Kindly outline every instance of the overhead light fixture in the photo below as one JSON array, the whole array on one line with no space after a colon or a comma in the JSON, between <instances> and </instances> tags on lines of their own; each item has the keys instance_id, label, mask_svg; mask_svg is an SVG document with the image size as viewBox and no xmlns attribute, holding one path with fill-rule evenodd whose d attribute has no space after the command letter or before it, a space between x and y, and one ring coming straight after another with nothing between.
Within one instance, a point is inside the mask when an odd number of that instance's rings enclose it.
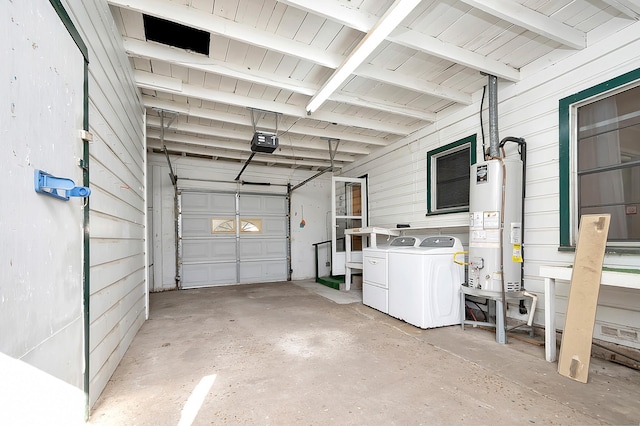
<instances>
[{"instance_id":1,"label":"overhead light fixture","mask_svg":"<svg viewBox=\"0 0 640 426\"><path fill-rule=\"evenodd\" d=\"M334 72L327 82L323 86L311 99L306 108L307 114L311 114L319 108L331 95L355 70L373 51L409 14L422 0L396 0L347 58Z\"/></svg>"}]
</instances>

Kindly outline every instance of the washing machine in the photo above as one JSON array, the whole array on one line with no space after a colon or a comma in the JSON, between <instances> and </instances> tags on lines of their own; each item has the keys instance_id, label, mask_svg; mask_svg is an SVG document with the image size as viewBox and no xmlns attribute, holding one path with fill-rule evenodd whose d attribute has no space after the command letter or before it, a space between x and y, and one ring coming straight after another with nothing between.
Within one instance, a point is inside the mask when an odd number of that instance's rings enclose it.
<instances>
[{"instance_id":1,"label":"washing machine","mask_svg":"<svg viewBox=\"0 0 640 426\"><path fill-rule=\"evenodd\" d=\"M457 238L449 236L431 236L422 240L418 247L401 250L390 249L388 253L388 306L390 315L423 329L451 325L460 324L460 310L459 295L460 287L464 280L464 266L454 262L454 253L464 251L461 241Z\"/></svg>"},{"instance_id":2,"label":"washing machine","mask_svg":"<svg viewBox=\"0 0 640 426\"><path fill-rule=\"evenodd\" d=\"M363 304L369 306L382 312L388 314L388 252L391 248L400 250L418 247L421 241L419 238L411 236L401 236L393 239L389 245L383 246L363 248L363 282L362 286L363 300Z\"/></svg>"}]
</instances>

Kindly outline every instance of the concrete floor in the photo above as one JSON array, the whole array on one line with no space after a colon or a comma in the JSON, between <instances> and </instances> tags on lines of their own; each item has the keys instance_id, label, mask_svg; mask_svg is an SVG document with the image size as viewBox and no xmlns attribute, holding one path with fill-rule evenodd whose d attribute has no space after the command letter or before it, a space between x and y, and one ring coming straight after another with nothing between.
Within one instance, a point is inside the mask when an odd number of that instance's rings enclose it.
<instances>
[{"instance_id":1,"label":"concrete floor","mask_svg":"<svg viewBox=\"0 0 640 426\"><path fill-rule=\"evenodd\" d=\"M593 358L588 384L581 384L557 374L557 364L544 361L544 348L512 339L505 345L498 345L490 331L468 328L464 332L458 326L421 330L363 305L359 294L339 292L308 281L236 286L151 294L150 319L142 327L93 410L90 425L181 425L244 424L273 425L306 424L310 425L517 424L640 424L640 372Z\"/></svg>"}]
</instances>

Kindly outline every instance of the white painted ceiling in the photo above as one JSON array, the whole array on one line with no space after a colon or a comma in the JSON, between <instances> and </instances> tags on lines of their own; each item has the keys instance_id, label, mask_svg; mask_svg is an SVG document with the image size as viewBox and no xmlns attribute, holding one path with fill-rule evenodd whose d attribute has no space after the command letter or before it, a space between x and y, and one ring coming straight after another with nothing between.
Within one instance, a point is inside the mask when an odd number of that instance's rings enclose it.
<instances>
[{"instance_id":1,"label":"white painted ceiling","mask_svg":"<svg viewBox=\"0 0 640 426\"><path fill-rule=\"evenodd\" d=\"M167 152L240 162L245 162L251 153L250 142L253 134L252 109L258 130L276 131L275 117L281 147L272 154L258 153L252 163L319 170L331 164L329 146L336 147L334 165L338 168L405 137L437 120L439 115L478 100L487 81L486 72L498 77L501 84L510 84L572 55L635 22L640 16L640 0L422 0L315 112L307 115L307 104L354 51L390 8L403 0L108 0L135 74L147 112L148 148L156 150L162 149L162 121ZM212 33L209 56L146 40L143 13Z\"/></svg>"}]
</instances>

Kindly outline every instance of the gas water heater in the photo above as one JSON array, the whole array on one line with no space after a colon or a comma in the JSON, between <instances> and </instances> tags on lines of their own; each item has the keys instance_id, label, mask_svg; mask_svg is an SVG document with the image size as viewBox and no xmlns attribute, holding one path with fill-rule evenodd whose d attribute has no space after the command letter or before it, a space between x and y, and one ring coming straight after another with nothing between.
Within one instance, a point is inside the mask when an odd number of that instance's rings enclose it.
<instances>
[{"instance_id":1,"label":"gas water heater","mask_svg":"<svg viewBox=\"0 0 640 426\"><path fill-rule=\"evenodd\" d=\"M497 292L513 292L522 290L521 268L522 264L522 234L523 164L520 158L494 158L471 166L469 204L470 217L469 230L469 254L468 287Z\"/></svg>"}]
</instances>

